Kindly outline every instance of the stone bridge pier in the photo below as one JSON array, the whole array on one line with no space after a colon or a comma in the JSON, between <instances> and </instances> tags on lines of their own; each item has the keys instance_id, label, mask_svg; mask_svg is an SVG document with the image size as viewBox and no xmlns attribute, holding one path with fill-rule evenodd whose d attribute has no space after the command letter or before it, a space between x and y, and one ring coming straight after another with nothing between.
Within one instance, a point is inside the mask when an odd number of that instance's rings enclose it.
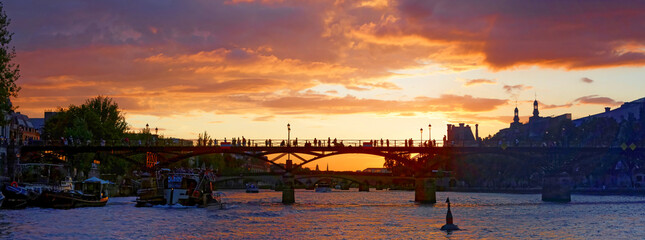
<instances>
[{"instance_id":1,"label":"stone bridge pier","mask_svg":"<svg viewBox=\"0 0 645 240\"><path fill-rule=\"evenodd\" d=\"M416 177L415 180L415 202L426 204L432 204L436 203L436 186L434 178L422 177Z\"/></svg>"},{"instance_id":2,"label":"stone bridge pier","mask_svg":"<svg viewBox=\"0 0 645 240\"><path fill-rule=\"evenodd\" d=\"M362 192L369 192L369 182L367 181L364 182L359 184L359 191Z\"/></svg>"},{"instance_id":3,"label":"stone bridge pier","mask_svg":"<svg viewBox=\"0 0 645 240\"><path fill-rule=\"evenodd\" d=\"M286 168L287 170L283 177L284 186L282 190L282 203L285 204L291 204L295 203L294 181L295 180L293 175L290 171L292 167L292 160L287 160L286 164Z\"/></svg>"},{"instance_id":4,"label":"stone bridge pier","mask_svg":"<svg viewBox=\"0 0 645 240\"><path fill-rule=\"evenodd\" d=\"M571 194L573 182L569 174L563 171L562 173L550 175L545 176L543 180L542 193L542 201L553 202L561 202L565 203L571 201Z\"/></svg>"}]
</instances>

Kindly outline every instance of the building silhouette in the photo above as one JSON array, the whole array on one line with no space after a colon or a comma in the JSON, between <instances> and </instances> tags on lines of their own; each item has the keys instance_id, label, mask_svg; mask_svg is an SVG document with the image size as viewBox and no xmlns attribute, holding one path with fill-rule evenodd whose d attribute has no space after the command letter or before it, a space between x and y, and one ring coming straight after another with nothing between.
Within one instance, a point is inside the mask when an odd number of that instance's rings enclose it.
<instances>
[{"instance_id":1,"label":"building silhouette","mask_svg":"<svg viewBox=\"0 0 645 240\"><path fill-rule=\"evenodd\" d=\"M521 145L524 146L529 145L533 146L538 145L544 145L563 144L561 143L553 143L553 139L558 139L570 128L572 115L568 113L553 117L543 117L539 115L539 105L537 99L533 103L533 115L529 117L529 121L525 123L520 122L519 109L515 106L514 113L513 122L511 122L509 128L502 129L490 139L495 144L500 145L517 146Z\"/></svg>"},{"instance_id":2,"label":"building silhouette","mask_svg":"<svg viewBox=\"0 0 645 240\"><path fill-rule=\"evenodd\" d=\"M604 112L592 115L574 120L573 122L575 126L579 126L583 123L599 118L613 118L617 123L621 123L627 120L637 120L641 119L645 114L645 98L641 98L630 102L626 102L622 104L619 108L613 110L609 107L605 107Z\"/></svg>"},{"instance_id":3,"label":"building silhouette","mask_svg":"<svg viewBox=\"0 0 645 240\"><path fill-rule=\"evenodd\" d=\"M444 142L444 146L478 146L478 124L476 124L476 135L474 136L472 131L470 125L465 125L465 123L459 123L459 125L447 124L447 135L446 142Z\"/></svg>"}]
</instances>

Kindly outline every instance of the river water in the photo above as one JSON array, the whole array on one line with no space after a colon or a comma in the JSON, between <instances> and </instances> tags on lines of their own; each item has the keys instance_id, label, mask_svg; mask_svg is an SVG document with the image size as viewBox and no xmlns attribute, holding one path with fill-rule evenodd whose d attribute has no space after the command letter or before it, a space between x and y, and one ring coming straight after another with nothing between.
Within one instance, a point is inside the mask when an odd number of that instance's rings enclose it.
<instances>
[{"instance_id":1,"label":"river water","mask_svg":"<svg viewBox=\"0 0 645 240\"><path fill-rule=\"evenodd\" d=\"M571 203L562 204L541 202L539 194L507 194L438 192L437 197L441 202L434 205L418 205L413 202L415 192L405 191L381 191L359 192L354 189L349 191L335 191L328 193L316 193L312 191L296 190L296 204L287 206L281 204L281 192L263 190L257 194L246 193L242 190L224 191L226 204L224 210L217 207L199 208L169 208L165 207L139 208L134 207L134 197L111 198L106 207L63 210L32 208L20 210L0 210L0 238L5 239L510 239L645 239L645 197L627 196L597 196L573 195ZM445 223L446 207L445 198L450 196L454 221L462 230L448 234L438 229Z\"/></svg>"}]
</instances>

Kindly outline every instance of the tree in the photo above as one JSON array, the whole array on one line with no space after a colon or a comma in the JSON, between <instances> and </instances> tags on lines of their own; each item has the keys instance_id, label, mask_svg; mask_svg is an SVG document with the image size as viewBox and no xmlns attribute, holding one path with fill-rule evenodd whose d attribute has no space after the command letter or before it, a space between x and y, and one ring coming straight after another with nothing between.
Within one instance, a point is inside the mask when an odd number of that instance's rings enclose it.
<instances>
[{"instance_id":1,"label":"tree","mask_svg":"<svg viewBox=\"0 0 645 240\"><path fill-rule=\"evenodd\" d=\"M75 139L84 140L119 140L124 134L127 129L127 124L123 115L119 109L117 104L109 97L100 96L87 100L84 105L79 106L71 105L67 110L59 109L59 113L50 119L45 124L45 135L54 140L71 137Z\"/></svg>"},{"instance_id":2,"label":"tree","mask_svg":"<svg viewBox=\"0 0 645 240\"><path fill-rule=\"evenodd\" d=\"M0 114L4 116L14 109L10 101L10 97L16 97L18 92L21 89L15 83L20 76L19 65L12 62L12 61L15 56L15 48L8 46L12 39L13 33L9 32L8 27L10 23L10 20L5 13L2 3L0 3ZM3 117L0 119L0 124L5 125L8 120Z\"/></svg>"},{"instance_id":3,"label":"tree","mask_svg":"<svg viewBox=\"0 0 645 240\"><path fill-rule=\"evenodd\" d=\"M206 131L202 134L199 134L198 137L198 146L207 146L209 141L212 143L212 139L211 138Z\"/></svg>"}]
</instances>

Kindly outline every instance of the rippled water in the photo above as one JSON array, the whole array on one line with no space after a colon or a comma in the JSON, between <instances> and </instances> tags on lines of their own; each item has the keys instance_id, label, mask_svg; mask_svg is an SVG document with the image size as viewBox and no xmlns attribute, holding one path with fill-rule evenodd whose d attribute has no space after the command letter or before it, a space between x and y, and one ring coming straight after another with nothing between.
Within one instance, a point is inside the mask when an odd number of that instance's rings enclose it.
<instances>
[{"instance_id":1,"label":"rippled water","mask_svg":"<svg viewBox=\"0 0 645 240\"><path fill-rule=\"evenodd\" d=\"M243 191L225 191L227 206L222 210L216 207L202 208L134 208L134 198L111 198L106 207L63 210L32 208L21 210L0 210L0 238L7 239L225 239L458 239L506 239L510 238L529 239L643 239L645 235L645 198L630 196L593 196L573 195L571 204L542 203L539 194L501 194L438 192L437 197L442 200L450 196L455 223L464 230L449 234L438 230L445 222L446 204L442 201L433 206L418 205L413 202L415 192L397 191L375 191L370 192L342 191L324 193L296 190L296 204L287 207L281 204L281 193L263 189L259 194L248 194Z\"/></svg>"}]
</instances>

